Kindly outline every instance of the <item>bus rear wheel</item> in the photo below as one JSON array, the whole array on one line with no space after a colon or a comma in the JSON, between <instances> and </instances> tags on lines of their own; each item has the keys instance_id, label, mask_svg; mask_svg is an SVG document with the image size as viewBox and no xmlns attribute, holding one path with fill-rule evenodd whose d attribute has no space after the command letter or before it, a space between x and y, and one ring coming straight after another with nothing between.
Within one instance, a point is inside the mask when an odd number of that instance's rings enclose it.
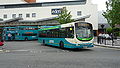
<instances>
[{"instance_id":1,"label":"bus rear wheel","mask_svg":"<svg viewBox=\"0 0 120 68\"><path fill-rule=\"evenodd\" d=\"M59 43L60 47L60 48L64 48L64 43L62 41Z\"/></svg>"},{"instance_id":2,"label":"bus rear wheel","mask_svg":"<svg viewBox=\"0 0 120 68\"><path fill-rule=\"evenodd\" d=\"M28 41L28 38L25 38L26 41Z\"/></svg>"}]
</instances>

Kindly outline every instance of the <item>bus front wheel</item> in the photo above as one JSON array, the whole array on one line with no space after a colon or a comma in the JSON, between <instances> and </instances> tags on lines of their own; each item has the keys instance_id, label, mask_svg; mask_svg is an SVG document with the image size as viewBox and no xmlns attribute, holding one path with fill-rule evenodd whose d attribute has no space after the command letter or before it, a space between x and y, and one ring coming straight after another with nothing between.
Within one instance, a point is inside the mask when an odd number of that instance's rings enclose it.
<instances>
[{"instance_id":1,"label":"bus front wheel","mask_svg":"<svg viewBox=\"0 0 120 68\"><path fill-rule=\"evenodd\" d=\"M64 43L61 41L59 44L61 48L64 48Z\"/></svg>"}]
</instances>

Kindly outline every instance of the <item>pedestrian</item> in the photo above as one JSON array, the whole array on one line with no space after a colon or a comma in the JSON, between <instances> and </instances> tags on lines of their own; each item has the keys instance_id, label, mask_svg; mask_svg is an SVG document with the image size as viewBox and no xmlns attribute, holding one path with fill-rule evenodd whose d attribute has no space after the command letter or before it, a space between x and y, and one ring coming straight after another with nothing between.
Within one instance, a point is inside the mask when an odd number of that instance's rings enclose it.
<instances>
[{"instance_id":1,"label":"pedestrian","mask_svg":"<svg viewBox=\"0 0 120 68\"><path fill-rule=\"evenodd\" d=\"M2 40L0 40L0 48L1 46L3 50L4 41Z\"/></svg>"},{"instance_id":2,"label":"pedestrian","mask_svg":"<svg viewBox=\"0 0 120 68\"><path fill-rule=\"evenodd\" d=\"M8 36L8 40L11 40L12 35L9 33Z\"/></svg>"},{"instance_id":3,"label":"pedestrian","mask_svg":"<svg viewBox=\"0 0 120 68\"><path fill-rule=\"evenodd\" d=\"M97 43L100 44L100 36L98 35L97 39Z\"/></svg>"},{"instance_id":4,"label":"pedestrian","mask_svg":"<svg viewBox=\"0 0 120 68\"><path fill-rule=\"evenodd\" d=\"M102 35L101 32L98 36L98 41L97 39L98 44L101 44Z\"/></svg>"},{"instance_id":5,"label":"pedestrian","mask_svg":"<svg viewBox=\"0 0 120 68\"><path fill-rule=\"evenodd\" d=\"M15 34L12 35L12 40L15 40Z\"/></svg>"},{"instance_id":6,"label":"pedestrian","mask_svg":"<svg viewBox=\"0 0 120 68\"><path fill-rule=\"evenodd\" d=\"M102 33L101 36L101 42L102 44L105 38L105 33Z\"/></svg>"},{"instance_id":7,"label":"pedestrian","mask_svg":"<svg viewBox=\"0 0 120 68\"><path fill-rule=\"evenodd\" d=\"M6 34L3 34L3 40L7 39L6 38Z\"/></svg>"}]
</instances>

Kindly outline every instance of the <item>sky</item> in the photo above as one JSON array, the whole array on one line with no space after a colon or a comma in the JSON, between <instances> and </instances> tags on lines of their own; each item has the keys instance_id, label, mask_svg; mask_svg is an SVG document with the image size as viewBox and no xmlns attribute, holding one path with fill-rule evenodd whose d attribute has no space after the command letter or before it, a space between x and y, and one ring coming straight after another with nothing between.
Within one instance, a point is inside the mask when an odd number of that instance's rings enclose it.
<instances>
[{"instance_id":1,"label":"sky","mask_svg":"<svg viewBox=\"0 0 120 68\"><path fill-rule=\"evenodd\" d=\"M106 8L105 2L108 0L92 0L93 5L94 4L97 4L98 6L98 11L102 11L107 9ZM75 1L73 0L37 0L37 2L49 2L62 1Z\"/></svg>"}]
</instances>

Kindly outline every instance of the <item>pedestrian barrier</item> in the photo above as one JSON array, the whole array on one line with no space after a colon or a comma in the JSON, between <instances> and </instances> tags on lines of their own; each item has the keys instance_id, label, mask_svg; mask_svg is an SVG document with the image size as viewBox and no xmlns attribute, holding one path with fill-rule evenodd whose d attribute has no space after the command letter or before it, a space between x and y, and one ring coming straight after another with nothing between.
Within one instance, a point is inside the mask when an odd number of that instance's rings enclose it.
<instances>
[{"instance_id":1,"label":"pedestrian barrier","mask_svg":"<svg viewBox=\"0 0 120 68\"><path fill-rule=\"evenodd\" d=\"M116 39L114 42L115 45L119 45L120 47L120 39Z\"/></svg>"},{"instance_id":2,"label":"pedestrian barrier","mask_svg":"<svg viewBox=\"0 0 120 68\"><path fill-rule=\"evenodd\" d=\"M102 38L98 37L97 40L98 45L99 44L112 45L112 42L114 46L120 46L120 39L112 39L114 40L106 38Z\"/></svg>"}]
</instances>

